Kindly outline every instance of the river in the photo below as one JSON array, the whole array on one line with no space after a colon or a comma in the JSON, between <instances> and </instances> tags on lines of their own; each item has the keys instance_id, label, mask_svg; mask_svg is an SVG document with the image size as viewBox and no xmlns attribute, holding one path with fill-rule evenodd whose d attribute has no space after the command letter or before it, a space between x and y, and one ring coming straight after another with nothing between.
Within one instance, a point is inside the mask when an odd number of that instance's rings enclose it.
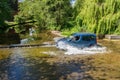
<instances>
[{"instance_id":1,"label":"river","mask_svg":"<svg viewBox=\"0 0 120 80\"><path fill-rule=\"evenodd\" d=\"M9 55L5 55L8 57L2 56L5 58L0 60L0 80L67 80L65 79L71 80L86 79L91 78L90 76L86 74L84 69L80 69L85 66L83 65L85 64L81 63L83 61L77 61L75 62L73 57L72 56L68 56L63 54L63 51L59 51L58 53L58 49L57 49L50 47L41 47L37 48L20 48L4 49L0 50L0 52L4 53L9 52Z\"/></svg>"},{"instance_id":2,"label":"river","mask_svg":"<svg viewBox=\"0 0 120 80\"><path fill-rule=\"evenodd\" d=\"M0 80L84 80L92 80L92 77L86 73L85 72L85 71L89 70L85 68L85 64L84 64L83 60L79 59L83 56L85 56L82 54L86 53L86 49L82 50L82 51L72 47L68 46L68 51L64 51L56 47L55 42L54 44L52 40L48 38L51 38L47 36L47 40L44 41L44 37L42 41L38 41L41 42L39 43L46 44L45 46L31 47L26 47L18 48L20 47L12 48L6 48L0 49ZM95 51L94 53L100 49L98 48L93 48L92 53L94 49ZM87 53L94 54L89 52L91 52L91 50L89 49L88 49ZM34 43L30 43L30 44L34 44L39 42L32 42ZM102 48L99 50L102 51Z\"/></svg>"}]
</instances>

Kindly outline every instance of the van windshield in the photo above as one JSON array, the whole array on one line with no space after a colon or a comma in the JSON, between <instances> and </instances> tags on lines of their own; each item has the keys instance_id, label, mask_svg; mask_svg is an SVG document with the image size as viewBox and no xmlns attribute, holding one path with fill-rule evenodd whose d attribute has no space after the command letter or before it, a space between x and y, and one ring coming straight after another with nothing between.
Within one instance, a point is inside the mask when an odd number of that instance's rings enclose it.
<instances>
[{"instance_id":1,"label":"van windshield","mask_svg":"<svg viewBox=\"0 0 120 80\"><path fill-rule=\"evenodd\" d=\"M80 40L80 36L70 36L70 40L72 41L76 41Z\"/></svg>"}]
</instances>

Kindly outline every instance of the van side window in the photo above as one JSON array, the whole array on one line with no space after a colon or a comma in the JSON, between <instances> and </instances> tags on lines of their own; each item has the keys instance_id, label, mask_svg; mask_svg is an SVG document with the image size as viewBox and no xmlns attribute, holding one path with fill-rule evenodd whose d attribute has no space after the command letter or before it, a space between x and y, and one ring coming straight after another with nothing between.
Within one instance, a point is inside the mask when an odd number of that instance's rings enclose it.
<instances>
[{"instance_id":1,"label":"van side window","mask_svg":"<svg viewBox=\"0 0 120 80\"><path fill-rule=\"evenodd\" d=\"M90 36L90 40L95 40L95 36Z\"/></svg>"},{"instance_id":2,"label":"van side window","mask_svg":"<svg viewBox=\"0 0 120 80\"><path fill-rule=\"evenodd\" d=\"M82 39L82 40L87 41L95 40L95 37L91 35L87 36L83 36Z\"/></svg>"}]
</instances>

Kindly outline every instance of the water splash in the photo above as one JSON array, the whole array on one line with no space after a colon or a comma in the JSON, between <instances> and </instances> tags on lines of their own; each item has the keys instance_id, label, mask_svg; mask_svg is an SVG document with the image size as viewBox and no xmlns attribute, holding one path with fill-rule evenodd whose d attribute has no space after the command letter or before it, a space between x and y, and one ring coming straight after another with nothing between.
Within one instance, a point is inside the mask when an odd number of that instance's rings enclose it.
<instances>
[{"instance_id":1,"label":"water splash","mask_svg":"<svg viewBox=\"0 0 120 80\"><path fill-rule=\"evenodd\" d=\"M90 54L103 53L107 52L107 48L99 45L94 46L90 47L80 48L72 46L68 44L64 41L59 41L57 44L57 48L62 49L60 50L65 50L66 52L64 53L68 55L75 54Z\"/></svg>"},{"instance_id":2,"label":"water splash","mask_svg":"<svg viewBox=\"0 0 120 80\"><path fill-rule=\"evenodd\" d=\"M34 38L30 37L29 38L23 39L20 41L20 44L26 44L31 41L34 41Z\"/></svg>"},{"instance_id":3,"label":"water splash","mask_svg":"<svg viewBox=\"0 0 120 80\"><path fill-rule=\"evenodd\" d=\"M105 47L99 47L95 46L88 48L82 48L84 49L74 47L72 46L67 46L67 51L64 53L69 55L74 54L90 54L103 53L107 52L107 48Z\"/></svg>"}]
</instances>

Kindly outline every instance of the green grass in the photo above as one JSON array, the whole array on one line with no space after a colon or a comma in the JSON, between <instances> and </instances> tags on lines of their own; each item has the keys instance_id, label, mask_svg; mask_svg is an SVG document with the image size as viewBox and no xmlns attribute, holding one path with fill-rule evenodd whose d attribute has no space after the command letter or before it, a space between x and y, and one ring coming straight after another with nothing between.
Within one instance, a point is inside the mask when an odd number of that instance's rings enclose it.
<instances>
[{"instance_id":1,"label":"green grass","mask_svg":"<svg viewBox=\"0 0 120 80\"><path fill-rule=\"evenodd\" d=\"M40 48L29 48L31 49L27 48L22 52L22 56L25 57L37 58L35 57L39 58L47 58L52 57L48 54L45 54L45 52L49 52L50 50L51 49L52 51L52 48L49 49L49 48L42 47Z\"/></svg>"}]
</instances>

